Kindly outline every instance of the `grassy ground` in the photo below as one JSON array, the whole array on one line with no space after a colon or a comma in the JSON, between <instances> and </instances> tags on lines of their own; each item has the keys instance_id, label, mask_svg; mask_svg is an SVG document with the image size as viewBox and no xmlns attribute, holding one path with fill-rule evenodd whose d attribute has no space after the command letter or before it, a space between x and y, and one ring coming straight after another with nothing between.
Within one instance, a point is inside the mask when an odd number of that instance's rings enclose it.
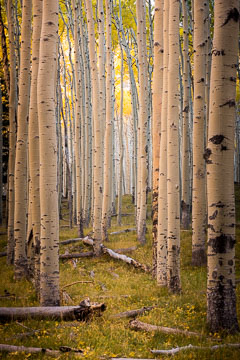
<instances>
[{"instance_id":1,"label":"grassy ground","mask_svg":"<svg viewBox=\"0 0 240 360\"><path fill-rule=\"evenodd\" d=\"M97 259L86 258L74 262L70 260L61 262L60 269L60 287L78 280L92 280L92 283L78 284L66 288L67 292L71 298L67 305L76 305L87 296L92 301L105 302L107 309L102 316L86 323L26 320L20 324L16 322L0 325L0 343L57 349L63 345L82 349L84 353L84 358L94 360L115 357L154 358L150 349L168 349L189 344L201 346L210 346L219 343L221 334L211 334L215 340L206 339L210 335L206 325L206 268L191 267L191 231L183 231L181 235L181 271L182 291L181 295L172 295L165 289L159 288L150 275L134 269L128 264L103 256ZM37 306L38 302L32 284L26 281L15 282L12 268L6 265L6 258L0 258L0 295L3 295L5 290L15 294L15 298L7 299L0 299L0 306ZM152 305L156 306L151 312L139 317L139 320L153 324L201 332L202 338L189 337L181 335L169 335L158 333L137 332L129 329L129 319L110 319L111 315L124 311ZM236 360L240 358L240 349L225 349L212 351L188 349L175 355L174 359L227 359ZM137 244L135 231L123 234L111 236L107 246L112 249L129 247ZM130 255L136 260L151 265L152 252L151 247L151 219L148 223L147 244L139 248ZM5 359L35 359L46 358L46 355L30 355L14 353L1 355ZM62 227L60 236L60 240L76 237L77 233L76 229L70 230ZM64 252L66 248L71 252L85 251L84 247L80 244L74 245L61 246L60 253ZM123 213L134 213L129 196L125 196L123 200ZM32 329L40 329L37 334L19 339L18 335L27 331L22 325ZM220 343L233 343L240 342L240 334L233 336L224 336ZM122 228L133 227L134 216L127 216L122 218ZM237 278L240 278L240 245L238 240L237 249ZM238 187L236 196L237 202L238 219L240 219L240 191ZM1 236L0 243L0 251L4 250L7 241L6 236ZM62 354L61 359L75 359L74 354ZM119 230L114 217L110 231ZM237 226L237 238L240 239L240 227ZM240 323L240 305L238 300L238 317ZM240 298L240 285L237 289L237 297ZM154 357L161 360L166 357L162 355ZM66 213L66 207L62 211ZM60 224L66 224L65 220Z\"/></svg>"}]
</instances>

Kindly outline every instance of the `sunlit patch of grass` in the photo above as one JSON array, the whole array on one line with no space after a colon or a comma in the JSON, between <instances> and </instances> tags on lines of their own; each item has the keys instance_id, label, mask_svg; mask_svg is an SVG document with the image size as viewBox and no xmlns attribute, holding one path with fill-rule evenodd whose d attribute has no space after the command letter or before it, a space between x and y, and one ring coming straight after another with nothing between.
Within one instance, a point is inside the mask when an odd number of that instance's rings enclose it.
<instances>
[{"instance_id":1,"label":"sunlit patch of grass","mask_svg":"<svg viewBox=\"0 0 240 360\"><path fill-rule=\"evenodd\" d=\"M19 339L13 336L28 331L15 322L7 324L0 325L0 334L1 342L16 345L43 347L56 349L60 346L65 345L83 350L85 359L93 360L114 357L154 358L149 349L166 349L190 344L201 346L215 345L219 335L214 335L215 341L208 339L209 332L206 326L206 267L199 268L191 266L191 231L182 231L181 236L181 274L182 292L178 295L170 294L167 289L158 287L151 275L142 272L121 261L117 261L105 255L98 258L90 258L60 261L60 288L77 281L93 281L89 283L79 283L65 288L71 299L68 305L78 305L84 298L88 297L93 301L104 302L107 308L101 317L83 323L77 322L65 322L26 320L21 323L32 329L40 329L40 333ZM34 306L38 304L33 285L26 281L15 282L12 267L6 265L6 258L0 258L1 273L0 294L2 295L5 289L17 297L9 299L0 299L0 306ZM111 315L127 310L140 308L144 306L155 306L153 310L139 317L138 319L147 323L195 331L203 334L201 338L178 335L169 335L158 332L154 333L138 332L131 330L128 325L129 319L112 319ZM108 247L114 249L131 247L137 244L137 249L128 255L141 262L152 266L152 247L151 220L148 218L148 229L145 246L140 246L137 241L136 232L131 232L109 236L109 242L104 244ZM239 359L239 349L226 349L211 351L205 350L189 350L176 354L173 358L182 360L189 359L228 359L235 360ZM124 196L122 212L129 215L122 217L122 227L118 226L116 217L112 217L112 226L109 232L134 226L134 207L129 196ZM67 248L69 252L89 251L87 247L79 243L59 247L62 254ZM77 228L70 229L65 227L60 229L60 240L77 237ZM26 354L3 354L4 359L26 359ZM229 343L240 342L239 335L233 336L229 335L220 342ZM73 354L69 355L63 354L60 359L73 359L78 357ZM65 201L62 212L65 219L68 215L67 205ZM6 246L6 236L3 236L0 241L1 250ZM236 248L236 258L240 260L240 247L238 242ZM240 261L236 262L237 277L240 278ZM30 355L30 359L42 359L45 355ZM237 285L237 297L240 298L240 285ZM237 219L240 218L239 213L240 207L237 203ZM240 226L237 230L237 238L240 238ZM85 236L92 230L85 229ZM240 309L238 301L238 315L240 319ZM67 224L66 220L61 220L61 224ZM150 212L150 201L147 208ZM164 358L160 356L155 358Z\"/></svg>"}]
</instances>

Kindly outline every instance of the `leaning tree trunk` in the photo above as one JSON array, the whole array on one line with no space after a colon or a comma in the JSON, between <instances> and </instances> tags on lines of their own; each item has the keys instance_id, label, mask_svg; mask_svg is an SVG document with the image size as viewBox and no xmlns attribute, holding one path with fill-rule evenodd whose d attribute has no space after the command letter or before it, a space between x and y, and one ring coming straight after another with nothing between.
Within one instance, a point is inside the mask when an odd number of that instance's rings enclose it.
<instances>
[{"instance_id":1,"label":"leaning tree trunk","mask_svg":"<svg viewBox=\"0 0 240 360\"><path fill-rule=\"evenodd\" d=\"M19 93L17 117L17 140L16 147L15 170L15 197L14 220L14 228L15 250L14 262L15 270L15 278L20 279L24 276L26 276L28 271L27 266L26 241L27 200L27 145L28 121L29 109L30 87L30 69L31 47L31 27L32 5L32 0L24 0L22 10L22 21L21 44L20 70L19 83Z\"/></svg>"},{"instance_id":2,"label":"leaning tree trunk","mask_svg":"<svg viewBox=\"0 0 240 360\"><path fill-rule=\"evenodd\" d=\"M17 91L16 68L16 62L15 45L14 30L13 7L12 1L8 0L7 7L8 30L9 38L9 47L10 69L10 81L9 104L9 148L8 171L8 236L7 255L7 259L8 263L13 263L14 255L14 184L15 162L16 131L16 95Z\"/></svg>"},{"instance_id":3,"label":"leaning tree trunk","mask_svg":"<svg viewBox=\"0 0 240 360\"><path fill-rule=\"evenodd\" d=\"M40 148L40 194L41 228L40 273L40 301L42 306L56 306L60 304L59 281L59 228L58 205L57 176L57 142L56 133L55 102L55 91L57 48L58 32L58 1L43 0L43 9L42 26L40 42L39 64L38 79L37 85L38 91L37 95L39 126Z\"/></svg>"},{"instance_id":4,"label":"leaning tree trunk","mask_svg":"<svg viewBox=\"0 0 240 360\"><path fill-rule=\"evenodd\" d=\"M205 124L205 112L204 108L205 104L205 77L206 73L205 68L205 51L206 45L205 40L204 21L205 17L204 2L200 2L197 0L194 1L194 108L193 131L193 175L192 210L192 227L193 231L192 236L192 264L200 266L206 262L205 239L206 211L206 191L205 182L206 178L205 173L205 164L203 156L204 150Z\"/></svg>"},{"instance_id":5,"label":"leaning tree trunk","mask_svg":"<svg viewBox=\"0 0 240 360\"><path fill-rule=\"evenodd\" d=\"M208 270L207 293L207 319L210 329L214 332L224 329L234 333L238 328L236 309L235 278L235 216L234 193L234 141L235 119L236 73L238 58L239 12L239 0L226 1L216 0L214 14L215 24L212 57L212 68L210 88L210 111L208 145L205 154L207 165L208 205Z\"/></svg>"},{"instance_id":6,"label":"leaning tree trunk","mask_svg":"<svg viewBox=\"0 0 240 360\"><path fill-rule=\"evenodd\" d=\"M153 83L153 92L152 96L153 106L152 132L153 160L153 164L152 195L152 213L153 225L152 229L153 241L153 275L156 276L157 258L157 234L158 212L158 204L159 182L159 169L160 147L161 116L162 98L163 74L163 0L156 0L155 3L155 13L154 24L155 28L154 35L154 60Z\"/></svg>"},{"instance_id":7,"label":"leaning tree trunk","mask_svg":"<svg viewBox=\"0 0 240 360\"><path fill-rule=\"evenodd\" d=\"M168 211L168 252L167 275L167 280L170 291L175 292L179 292L181 287L180 280L180 214L179 193L180 189L179 178L179 134L178 130L179 124L179 116L178 112L179 98L179 26L179 1L172 2L171 0L169 8L169 56L168 79L168 116L167 139L167 189Z\"/></svg>"}]
</instances>

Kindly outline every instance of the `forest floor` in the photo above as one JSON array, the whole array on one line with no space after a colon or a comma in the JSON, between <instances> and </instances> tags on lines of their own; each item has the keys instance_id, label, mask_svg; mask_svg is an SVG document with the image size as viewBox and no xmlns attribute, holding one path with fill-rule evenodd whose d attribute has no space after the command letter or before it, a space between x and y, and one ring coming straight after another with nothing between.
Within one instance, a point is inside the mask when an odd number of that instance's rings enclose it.
<instances>
[{"instance_id":1,"label":"forest floor","mask_svg":"<svg viewBox=\"0 0 240 360\"><path fill-rule=\"evenodd\" d=\"M78 283L65 288L69 297L62 298L62 305L77 305L84 299L88 297L92 301L105 303L107 308L101 317L95 317L87 322L70 321L62 322L29 319L21 322L12 322L0 325L0 342L6 344L57 349L62 346L80 349L84 352L82 356L72 353L64 353L58 359L73 359L82 358L90 360L120 358L151 359L166 359L168 355L153 355L150 349L170 349L191 344L203 347L208 347L219 344L240 343L240 334L232 336L221 334L211 334L206 325L206 267L192 267L191 262L191 231L181 231L181 275L182 291L180 295L170 294L167 289L158 287L151 275L136 269L131 265L111 258L106 254L98 258L87 258L71 260L60 260L60 287L79 281L91 281L91 283ZM39 306L32 284L25 280L15 282L13 268L6 265L6 257L0 257L0 306L16 307L21 306ZM139 246L136 239L136 232L130 232L117 235L111 235L106 246L111 249L126 248L137 246L136 250L128 255L140 262L151 266L152 260L152 245L151 220L149 215L147 231L147 243L143 246ZM129 319L110 318L120 312L142 308L144 306L155 306L152 310L136 318L145 323L188 330L202 333L201 337L153 332L136 331L129 328ZM236 360L240 358L240 350L226 347L215 350L199 349L188 349L175 354L174 359L227 359ZM134 227L134 209L129 196L124 196L122 213L133 214L122 218L122 227L116 226L116 217L113 217L112 226L109 232ZM240 279L240 186L236 189L237 225L236 278ZM49 355L39 354L27 354L14 352L10 354L2 353L0 358L7 359L46 359ZM69 222L61 219L60 240L77 237L77 228L71 229L61 226ZM60 246L60 253L89 251L80 241L78 244ZM7 236L3 234L0 238L0 251L6 250ZM240 283L237 287L238 309L238 318L240 324ZM67 202L63 206L64 219L67 217ZM6 291L14 296L7 298L3 298ZM33 330L40 330L33 335L26 335ZM89 233L92 229L86 229L85 234ZM0 232L7 231L1 227ZM147 213L150 215L150 205Z\"/></svg>"}]
</instances>

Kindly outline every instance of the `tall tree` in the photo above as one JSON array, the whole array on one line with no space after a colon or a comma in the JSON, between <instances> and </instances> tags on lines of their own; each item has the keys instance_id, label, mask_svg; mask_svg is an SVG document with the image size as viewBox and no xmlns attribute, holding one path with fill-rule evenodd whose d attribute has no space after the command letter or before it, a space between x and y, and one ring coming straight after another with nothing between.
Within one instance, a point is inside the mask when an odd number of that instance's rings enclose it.
<instances>
[{"instance_id":1,"label":"tall tree","mask_svg":"<svg viewBox=\"0 0 240 360\"><path fill-rule=\"evenodd\" d=\"M9 48L10 70L10 81L9 104L9 149L8 172L8 238L7 257L8 263L13 263L14 257L14 184L15 162L16 131L16 116L17 94L17 85L16 62L15 45L14 26L13 9L14 5L12 1L8 0L7 5L8 35L9 33Z\"/></svg>"},{"instance_id":2,"label":"tall tree","mask_svg":"<svg viewBox=\"0 0 240 360\"><path fill-rule=\"evenodd\" d=\"M159 182L159 168L160 142L161 120L162 95L163 77L163 0L156 0L155 3L154 24L155 28L154 35L154 60L153 83L152 105L153 109L152 129L153 163L153 171L152 198L152 210L153 226L152 230L153 238L153 259L154 275L156 275L157 249L157 234L158 212L158 204Z\"/></svg>"},{"instance_id":3,"label":"tall tree","mask_svg":"<svg viewBox=\"0 0 240 360\"><path fill-rule=\"evenodd\" d=\"M234 141L235 119L236 73L238 58L239 14L239 0L233 0L225 1L215 0L214 21L215 25L212 55L212 68L210 88L210 110L208 144L205 154L207 165L208 209L208 270L207 293L207 320L212 332L224 329L234 332L239 329L237 320L236 309L235 278L235 215L234 192Z\"/></svg>"},{"instance_id":4,"label":"tall tree","mask_svg":"<svg viewBox=\"0 0 240 360\"><path fill-rule=\"evenodd\" d=\"M167 286L167 246L168 224L168 215L167 192L167 136L168 102L168 72L169 50L169 4L169 0L164 0L163 13L163 49L164 53L163 60L163 83L162 98L161 121L161 136L160 147L159 168L159 179L158 202L158 211L157 246L157 283L161 286Z\"/></svg>"},{"instance_id":5,"label":"tall tree","mask_svg":"<svg viewBox=\"0 0 240 360\"><path fill-rule=\"evenodd\" d=\"M99 255L101 251L101 221L102 199L102 192L103 188L102 183L102 151L101 146L102 142L101 135L101 127L99 115L99 79L95 47L95 42L94 19L93 14L92 3L90 0L86 0L86 11L88 28L89 44L89 49L90 67L91 73L92 93L94 129L94 142L93 149L94 147L93 158L93 176L94 186L93 193L94 191L93 210L93 221L94 243L94 251L96 255Z\"/></svg>"},{"instance_id":6,"label":"tall tree","mask_svg":"<svg viewBox=\"0 0 240 360\"><path fill-rule=\"evenodd\" d=\"M193 265L200 265L206 263L205 238L206 214L206 189L205 164L203 156L204 150L205 124L205 112L204 108L205 100L205 77L206 73L205 64L205 52L206 47L204 26L205 12L206 3L195 0L194 3L194 108L193 131L193 178L192 201L192 227L193 231L192 236L192 261Z\"/></svg>"},{"instance_id":7,"label":"tall tree","mask_svg":"<svg viewBox=\"0 0 240 360\"><path fill-rule=\"evenodd\" d=\"M179 116L178 112L179 96L179 12L179 0L175 1L171 1L169 8L169 56L168 79L168 109L167 144L167 190L168 212L168 252L167 275L168 287L173 292L179 292L181 287L180 280L180 214L179 193L180 189L179 178L179 146L178 142L179 136Z\"/></svg>"},{"instance_id":8,"label":"tall tree","mask_svg":"<svg viewBox=\"0 0 240 360\"><path fill-rule=\"evenodd\" d=\"M187 0L183 0L182 3L183 29L183 110L182 139L182 199L181 203L182 217L182 224L184 229L188 229L190 220L190 166L189 149L190 145L189 134L189 114L190 110L189 95L189 57L188 50L189 52L188 29L188 21L187 4Z\"/></svg>"},{"instance_id":9,"label":"tall tree","mask_svg":"<svg viewBox=\"0 0 240 360\"><path fill-rule=\"evenodd\" d=\"M147 143L147 124L148 120L147 105L147 62L146 39L146 10L145 1L141 0L136 0L137 26L137 36L138 52L139 74L139 152L138 156L139 166L139 174L138 172L139 181L137 211L138 214L137 219L137 229L138 239L140 243L145 243L146 221L146 213L147 207L146 203L147 197L147 150L148 152Z\"/></svg>"},{"instance_id":10,"label":"tall tree","mask_svg":"<svg viewBox=\"0 0 240 360\"><path fill-rule=\"evenodd\" d=\"M39 66L37 88L38 90L37 95L40 143L40 194L41 228L40 273L40 301L42 306L56 306L60 304L59 283L59 229L57 171L57 143L56 132L55 99L56 66L57 52L58 30L58 1L43 0L42 25L40 43L39 62Z\"/></svg>"},{"instance_id":11,"label":"tall tree","mask_svg":"<svg viewBox=\"0 0 240 360\"><path fill-rule=\"evenodd\" d=\"M112 100L112 91L113 93L112 84L113 63L112 46L112 42L111 38L112 34L112 28L111 24L112 20L112 0L105 0L106 14L106 77L106 119L104 149L104 187L103 198L102 221L102 237L103 241L107 239L107 230L111 213L111 196L112 180L112 176L111 172L112 168L111 164L112 160L112 109L113 105Z\"/></svg>"},{"instance_id":12,"label":"tall tree","mask_svg":"<svg viewBox=\"0 0 240 360\"><path fill-rule=\"evenodd\" d=\"M19 83L19 94L17 116L17 139L16 148L15 171L15 196L14 219L15 256L14 258L15 272L15 278L20 278L27 274L26 234L27 206L27 180L28 176L27 171L27 156L28 124L30 90L30 70L31 48L31 28L32 6L32 0L24 0L22 8L21 44L20 68Z\"/></svg>"}]
</instances>

